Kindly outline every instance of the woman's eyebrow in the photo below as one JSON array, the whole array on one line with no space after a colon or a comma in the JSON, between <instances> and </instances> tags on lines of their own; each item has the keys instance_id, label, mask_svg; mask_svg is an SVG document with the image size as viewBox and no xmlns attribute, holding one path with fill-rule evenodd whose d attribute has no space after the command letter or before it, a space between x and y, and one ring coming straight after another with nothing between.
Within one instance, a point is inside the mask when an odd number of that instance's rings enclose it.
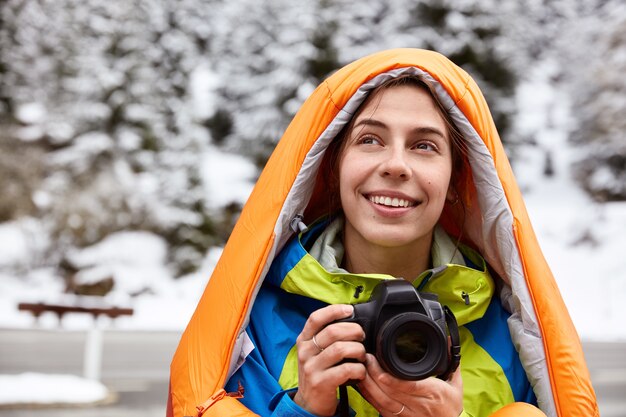
<instances>
[{"instance_id":1,"label":"woman's eyebrow","mask_svg":"<svg viewBox=\"0 0 626 417\"><path fill-rule=\"evenodd\" d=\"M361 126L371 126L376 127L387 128L387 125L384 123L375 119L368 118L364 118L354 125L354 128Z\"/></svg>"},{"instance_id":2,"label":"woman's eyebrow","mask_svg":"<svg viewBox=\"0 0 626 417\"><path fill-rule=\"evenodd\" d=\"M418 134L433 134L446 138L446 134L439 129L435 127L427 126L422 126L411 129L411 133ZM382 128L387 129L388 125L381 121L374 119L363 119L357 122L354 126L354 128L361 126L369 126Z\"/></svg>"},{"instance_id":3,"label":"woman's eyebrow","mask_svg":"<svg viewBox=\"0 0 626 417\"><path fill-rule=\"evenodd\" d=\"M447 137L445 133L440 130L440 129L433 127L423 126L425 127L420 127L413 129L412 130L413 133L430 134L434 134L440 136L445 139Z\"/></svg>"}]
</instances>

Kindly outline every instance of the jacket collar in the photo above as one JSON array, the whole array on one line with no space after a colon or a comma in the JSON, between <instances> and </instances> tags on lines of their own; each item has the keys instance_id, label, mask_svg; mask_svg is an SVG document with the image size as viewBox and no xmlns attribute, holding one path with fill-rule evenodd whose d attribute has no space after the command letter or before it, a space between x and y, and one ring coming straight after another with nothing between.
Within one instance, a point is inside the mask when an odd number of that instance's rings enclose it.
<instances>
[{"instance_id":1,"label":"jacket collar","mask_svg":"<svg viewBox=\"0 0 626 417\"><path fill-rule=\"evenodd\" d=\"M374 288L380 281L397 278L384 274L352 274L340 267L344 252L341 236L343 225L343 218L339 217L320 221L291 241L283 250L283 256L277 257L277 262L288 263L292 261L293 265L282 265L284 273L270 274L269 281L288 292L316 299L329 304L343 303L348 304L360 303L368 300ZM420 291L438 294L440 303L449 307L455 315L460 326L481 318L484 314L494 292L494 284L482 257L470 248L463 245L457 245L441 227L437 226L434 235L431 257L433 267L425 271L413 280L413 285Z\"/></svg>"}]
</instances>

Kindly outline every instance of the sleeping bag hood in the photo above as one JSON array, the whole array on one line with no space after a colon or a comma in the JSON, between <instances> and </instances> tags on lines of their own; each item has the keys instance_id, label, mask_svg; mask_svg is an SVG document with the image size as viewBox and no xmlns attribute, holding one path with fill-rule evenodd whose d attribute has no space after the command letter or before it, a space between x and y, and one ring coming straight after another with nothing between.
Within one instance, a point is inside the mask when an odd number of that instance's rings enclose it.
<instances>
[{"instance_id":1,"label":"sleeping bag hood","mask_svg":"<svg viewBox=\"0 0 626 417\"><path fill-rule=\"evenodd\" d=\"M225 383L247 354L243 336L256 295L274 258L298 229L294 226L302 217L307 224L328 211L323 175L317 175L327 146L348 122L371 90L390 78L406 74L419 74L432 86L464 137L467 147L467 169L459 176L462 204L445 210L440 221L449 233L463 236L463 241L481 253L499 279L500 296L503 304L512 313L508 323L513 341L537 397L540 409L549 417L587 417L600 415L579 339L550 270L541 252L515 179L485 100L477 85L466 72L438 53L414 49L395 49L374 54L356 61L339 70L323 82L304 103L285 132L261 174L236 224L193 315L180 341L171 364L167 416L248 416L255 415L223 390Z\"/></svg>"}]
</instances>

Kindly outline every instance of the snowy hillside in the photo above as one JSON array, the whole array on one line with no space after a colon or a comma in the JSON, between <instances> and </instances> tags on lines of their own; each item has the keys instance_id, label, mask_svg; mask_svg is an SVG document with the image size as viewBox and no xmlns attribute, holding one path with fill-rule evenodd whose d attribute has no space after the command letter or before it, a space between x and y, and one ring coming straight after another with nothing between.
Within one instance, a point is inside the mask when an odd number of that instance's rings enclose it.
<instances>
[{"instance_id":1,"label":"snowy hillside","mask_svg":"<svg viewBox=\"0 0 626 417\"><path fill-rule=\"evenodd\" d=\"M626 294L626 258L622 253L626 245L626 202L598 204L592 201L571 179L570 163L580 157L578 150L567 143L567 135L574 113L569 107L569 97L550 83L549 79L555 69L553 63L548 62L538 66L530 81L520 87L518 95L520 114L518 121L537 142L537 146L527 147L522 151L519 163L514 167L537 236L579 333L583 339L604 340L626 339L626 305L622 299ZM551 178L544 175L546 151L552 156L554 174Z\"/></svg>"}]
</instances>

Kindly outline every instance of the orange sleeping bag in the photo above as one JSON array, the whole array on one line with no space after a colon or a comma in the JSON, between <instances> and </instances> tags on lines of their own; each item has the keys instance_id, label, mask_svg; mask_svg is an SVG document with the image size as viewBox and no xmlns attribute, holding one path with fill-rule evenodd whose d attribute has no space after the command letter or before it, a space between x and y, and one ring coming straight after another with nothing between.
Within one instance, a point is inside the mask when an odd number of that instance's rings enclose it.
<instances>
[{"instance_id":1,"label":"orange sleeping bag","mask_svg":"<svg viewBox=\"0 0 626 417\"><path fill-rule=\"evenodd\" d=\"M509 324L513 341L537 397L540 409L550 417L591 417L600 415L579 339L550 270L541 252L518 187L486 103L476 84L466 72L441 55L434 52L414 49L398 49L381 52L361 59L339 70L322 83L305 102L287 129L268 162L248 200L178 346L171 365L170 387L167 416L246 416L255 415L222 389L237 363L244 358L242 337L256 294L275 256L293 234L290 224L297 215L304 215L307 223L326 210L325 186L317 172L326 148L370 90L385 80L408 72L425 76L435 84L437 94L446 107L468 144L469 173L459 180L466 191L462 194L467 220L460 226L457 213L447 211L443 213L441 222L450 233L457 234L463 226L464 242L478 249L502 281L502 301L512 312ZM498 417L533 415L526 404L513 404L496 413Z\"/></svg>"}]
</instances>

